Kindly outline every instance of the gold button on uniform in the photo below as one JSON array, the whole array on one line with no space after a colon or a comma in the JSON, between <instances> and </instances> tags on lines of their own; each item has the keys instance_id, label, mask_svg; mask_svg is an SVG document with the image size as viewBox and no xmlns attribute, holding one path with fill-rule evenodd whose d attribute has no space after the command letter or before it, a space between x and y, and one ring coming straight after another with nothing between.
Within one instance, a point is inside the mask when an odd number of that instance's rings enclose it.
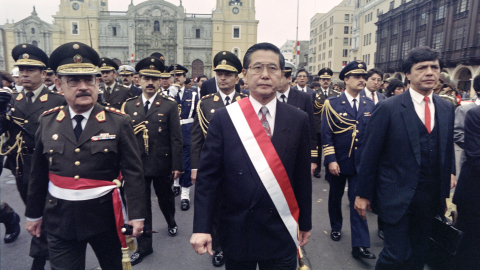
<instances>
[{"instance_id":1,"label":"gold button on uniform","mask_svg":"<svg viewBox=\"0 0 480 270\"><path fill-rule=\"evenodd\" d=\"M48 153L53 153L53 149L52 149L48 151L50 152Z\"/></svg>"},{"instance_id":2,"label":"gold button on uniform","mask_svg":"<svg viewBox=\"0 0 480 270\"><path fill-rule=\"evenodd\" d=\"M25 120L24 123L26 124L30 121L27 120Z\"/></svg>"},{"instance_id":3,"label":"gold button on uniform","mask_svg":"<svg viewBox=\"0 0 480 270\"><path fill-rule=\"evenodd\" d=\"M146 121L145 120L145 124L148 124L150 122Z\"/></svg>"},{"instance_id":4,"label":"gold button on uniform","mask_svg":"<svg viewBox=\"0 0 480 270\"><path fill-rule=\"evenodd\" d=\"M355 150L357 150L357 147L355 147Z\"/></svg>"},{"instance_id":5,"label":"gold button on uniform","mask_svg":"<svg viewBox=\"0 0 480 270\"><path fill-rule=\"evenodd\" d=\"M77 166L79 166L80 165L80 161L76 161L75 164Z\"/></svg>"},{"instance_id":6,"label":"gold button on uniform","mask_svg":"<svg viewBox=\"0 0 480 270\"><path fill-rule=\"evenodd\" d=\"M75 175L74 178L76 180L77 180L81 177L79 175Z\"/></svg>"},{"instance_id":7,"label":"gold button on uniform","mask_svg":"<svg viewBox=\"0 0 480 270\"><path fill-rule=\"evenodd\" d=\"M104 149L104 151L106 154L109 150L108 149Z\"/></svg>"},{"instance_id":8,"label":"gold button on uniform","mask_svg":"<svg viewBox=\"0 0 480 270\"><path fill-rule=\"evenodd\" d=\"M75 153L79 153L80 151L79 147L78 149L77 147L75 150Z\"/></svg>"},{"instance_id":9,"label":"gold button on uniform","mask_svg":"<svg viewBox=\"0 0 480 270\"><path fill-rule=\"evenodd\" d=\"M358 139L355 139L356 142L358 142Z\"/></svg>"}]
</instances>

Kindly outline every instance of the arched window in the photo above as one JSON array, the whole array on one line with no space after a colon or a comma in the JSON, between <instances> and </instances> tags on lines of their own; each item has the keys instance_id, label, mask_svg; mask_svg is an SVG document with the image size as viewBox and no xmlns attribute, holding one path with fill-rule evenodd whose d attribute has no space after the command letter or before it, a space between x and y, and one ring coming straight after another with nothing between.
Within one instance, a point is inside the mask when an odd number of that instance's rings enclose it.
<instances>
[{"instance_id":1,"label":"arched window","mask_svg":"<svg viewBox=\"0 0 480 270\"><path fill-rule=\"evenodd\" d=\"M154 24L154 32L159 32L160 30L160 25L159 21L155 21Z\"/></svg>"},{"instance_id":2,"label":"arched window","mask_svg":"<svg viewBox=\"0 0 480 270\"><path fill-rule=\"evenodd\" d=\"M38 47L38 42L35 40L33 40L32 43L34 46Z\"/></svg>"},{"instance_id":3,"label":"arched window","mask_svg":"<svg viewBox=\"0 0 480 270\"><path fill-rule=\"evenodd\" d=\"M31 33L34 34L35 34L35 28L31 28Z\"/></svg>"}]
</instances>

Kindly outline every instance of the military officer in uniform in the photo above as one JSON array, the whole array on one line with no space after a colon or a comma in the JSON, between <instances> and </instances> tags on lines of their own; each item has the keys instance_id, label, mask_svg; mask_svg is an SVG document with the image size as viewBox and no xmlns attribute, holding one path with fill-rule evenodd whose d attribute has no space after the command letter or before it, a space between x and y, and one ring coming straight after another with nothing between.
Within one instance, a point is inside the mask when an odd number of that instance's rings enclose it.
<instances>
[{"instance_id":1,"label":"military officer in uniform","mask_svg":"<svg viewBox=\"0 0 480 270\"><path fill-rule=\"evenodd\" d=\"M135 73L135 69L132 66L128 65L123 65L119 67L118 72L121 77L121 81L124 87L125 87L129 88L132 95L134 97L141 95L142 91L141 88L136 87L133 83L133 74Z\"/></svg>"},{"instance_id":2,"label":"military officer in uniform","mask_svg":"<svg viewBox=\"0 0 480 270\"><path fill-rule=\"evenodd\" d=\"M325 100L330 97L339 95L332 89L330 87L332 80L333 71L329 68L322 68L318 73L320 85L321 86L316 92L314 103L314 110L316 125L316 132L318 156L317 163L317 167L314 173L314 177L319 178L321 177L320 172L321 174L322 162L322 148L321 131L322 111Z\"/></svg>"},{"instance_id":3,"label":"military officer in uniform","mask_svg":"<svg viewBox=\"0 0 480 270\"><path fill-rule=\"evenodd\" d=\"M65 100L63 96L55 92L48 89L43 82L48 64L48 56L40 49L34 45L26 44L19 44L12 51L12 56L15 61L15 66L19 68L19 76L24 89L21 93L14 93L12 99L10 114L2 116L2 133L8 131L7 136L7 140L3 147L2 155L7 155L7 159L5 163L5 167L11 170L16 179L17 188L24 203L26 203L32 156L35 148L35 133L39 125L38 118L45 111L55 107L65 105ZM46 240L44 236L39 238L33 237L31 245L30 256L34 258L33 269L43 269L48 252L46 246Z\"/></svg>"},{"instance_id":4,"label":"military officer in uniform","mask_svg":"<svg viewBox=\"0 0 480 270\"><path fill-rule=\"evenodd\" d=\"M120 109L122 105L128 98L132 97L132 94L129 88L123 86L116 83L117 73L119 66L112 60L106 57L102 57L99 65L99 69L101 73L102 79L104 83L100 88L100 90L103 94L102 101L104 105L112 107L118 109Z\"/></svg>"},{"instance_id":5,"label":"military officer in uniform","mask_svg":"<svg viewBox=\"0 0 480 270\"><path fill-rule=\"evenodd\" d=\"M357 182L358 166L360 160L365 129L374 107L373 101L359 94L365 86L366 64L360 61L352 61L344 67L339 75L340 79L345 81L346 91L338 96L330 97L325 101L322 114L321 132L323 148L325 158L324 163L327 169L327 175L330 185L328 206L331 229L331 239L338 242L341 238L341 233L343 217L341 204L346 182L348 178L348 197L350 204L350 214L352 254L355 258L375 259L375 255L369 252L370 242L367 220L362 219L354 208L355 198L354 194Z\"/></svg>"},{"instance_id":6,"label":"military officer in uniform","mask_svg":"<svg viewBox=\"0 0 480 270\"><path fill-rule=\"evenodd\" d=\"M40 229L43 223L47 235L49 259L52 269L85 269L85 256L87 243L93 248L102 269L120 269L129 266L128 249L124 239L120 239L120 227L124 221L121 209L121 201L117 187L123 186L126 198L129 223L132 227L132 236L137 237L143 229L143 220L145 216L145 190L140 156L131 124L130 118L117 109L96 104L99 82L97 78L99 57L93 48L78 42L72 42L61 45L51 54L50 63L51 68L57 71L56 85L63 90L68 106L61 106L45 111L40 118L36 138L35 150L32 159L32 171L29 183L26 212L26 230L36 237L43 235Z\"/></svg>"},{"instance_id":7,"label":"military officer in uniform","mask_svg":"<svg viewBox=\"0 0 480 270\"><path fill-rule=\"evenodd\" d=\"M177 104L173 98L163 95L159 90L159 77L161 73L165 69L162 61L154 57L147 57L139 62L135 68L140 75L140 81L143 92L140 96L127 100L121 109L130 116L136 134L138 147L140 149L145 178L147 216L145 221L146 227L152 229L151 190L152 183L158 199L159 206L166 220L169 236L176 236L178 229L175 219L175 203L172 189L173 179L179 177L182 170L182 136ZM137 239L138 249L131 257L132 265L138 264L147 256L153 252L151 237L142 236Z\"/></svg>"},{"instance_id":8,"label":"military officer in uniform","mask_svg":"<svg viewBox=\"0 0 480 270\"><path fill-rule=\"evenodd\" d=\"M178 92L175 98L179 106L181 127L183 140L183 171L179 179L179 184L181 188L181 209L186 212L190 207L190 188L193 184L191 180L190 144L190 137L192 130L193 121L196 113L196 107L199 100L199 97L196 92L186 89L185 85L187 69L181 65L175 64L169 67L167 71L171 73L174 78L174 82L178 85ZM178 185L176 189L178 190Z\"/></svg>"},{"instance_id":9,"label":"military officer in uniform","mask_svg":"<svg viewBox=\"0 0 480 270\"><path fill-rule=\"evenodd\" d=\"M281 102L283 102L302 110L307 113L309 117L310 135L311 161L311 174L316 169L318 156L316 146L315 121L314 115L311 95L292 88L291 89L290 85L292 78L292 74L296 73L296 68L294 64L285 60L285 72L280 83L280 86L277 91L276 94L277 99Z\"/></svg>"},{"instance_id":10,"label":"military officer in uniform","mask_svg":"<svg viewBox=\"0 0 480 270\"><path fill-rule=\"evenodd\" d=\"M193 124L191 136L191 166L192 170L191 174L192 182L195 183L200 156L202 147L205 141L209 123L213 117L215 111L248 96L235 91L235 87L239 79L238 75L242 70L242 64L235 54L227 51L220 51L214 58L213 62L217 80L220 91L216 93L204 96L199 102L196 109L196 113ZM214 252L212 260L213 265L218 267L224 264L224 258L217 234L217 230L216 226L219 218L215 216L214 220L212 236L213 242L212 248ZM220 201L215 204L219 205Z\"/></svg>"}]
</instances>

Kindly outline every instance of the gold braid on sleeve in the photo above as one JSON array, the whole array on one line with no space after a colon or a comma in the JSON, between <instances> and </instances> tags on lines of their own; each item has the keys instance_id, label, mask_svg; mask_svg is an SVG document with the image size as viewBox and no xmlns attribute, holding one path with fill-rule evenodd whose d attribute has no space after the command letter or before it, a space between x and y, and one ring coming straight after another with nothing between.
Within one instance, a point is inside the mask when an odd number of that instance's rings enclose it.
<instances>
[{"instance_id":1,"label":"gold braid on sleeve","mask_svg":"<svg viewBox=\"0 0 480 270\"><path fill-rule=\"evenodd\" d=\"M200 100L197 105L197 109L196 107L199 124L202 130L204 136L205 138L207 133L209 122L206 118L203 111L200 106L201 102L201 100Z\"/></svg>"},{"instance_id":2,"label":"gold braid on sleeve","mask_svg":"<svg viewBox=\"0 0 480 270\"><path fill-rule=\"evenodd\" d=\"M139 132L143 132L144 145L145 149L145 152L148 156L149 149L149 145L148 140L149 136L148 135L148 130L146 126L145 121L143 121L133 126L135 135L139 133Z\"/></svg>"},{"instance_id":3,"label":"gold braid on sleeve","mask_svg":"<svg viewBox=\"0 0 480 270\"><path fill-rule=\"evenodd\" d=\"M349 154L349 158L351 155L351 153L357 132L356 125L356 120L346 118L337 113L330 104L329 100L326 100L323 109L325 113L326 120L329 126L331 131L335 134L339 134L347 132L352 130L352 140L350 149ZM339 124L335 123L334 119L337 119L339 122ZM342 124L346 127L341 127L340 124ZM322 117L323 119L323 114Z\"/></svg>"},{"instance_id":4,"label":"gold braid on sleeve","mask_svg":"<svg viewBox=\"0 0 480 270\"><path fill-rule=\"evenodd\" d=\"M19 168L19 164L20 158L23 165L23 161L24 162L22 153L23 143L24 142L23 137L23 131L21 131L16 135L15 142L11 147L10 145L9 149L5 152L2 152L1 147L0 150L0 155L7 155L11 153L16 149L17 150L16 161L16 175L18 175ZM12 116L7 115L7 120L13 119L13 122L23 127L24 123L24 119ZM4 145L5 136L3 134L0 138L0 146ZM10 134L9 132L6 133Z\"/></svg>"}]
</instances>

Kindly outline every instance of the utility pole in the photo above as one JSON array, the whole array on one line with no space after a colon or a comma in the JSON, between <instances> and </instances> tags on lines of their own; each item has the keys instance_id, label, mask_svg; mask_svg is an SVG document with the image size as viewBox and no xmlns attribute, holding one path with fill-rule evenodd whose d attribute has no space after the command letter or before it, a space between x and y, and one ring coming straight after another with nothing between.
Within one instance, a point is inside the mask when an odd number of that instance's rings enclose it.
<instances>
[{"instance_id":1,"label":"utility pole","mask_svg":"<svg viewBox=\"0 0 480 270\"><path fill-rule=\"evenodd\" d=\"M296 49L295 62L295 64L298 68L299 63L299 59L298 48L298 30L299 14L299 0L297 0L297 19L296 34L296 38L295 45L294 45Z\"/></svg>"}]
</instances>

